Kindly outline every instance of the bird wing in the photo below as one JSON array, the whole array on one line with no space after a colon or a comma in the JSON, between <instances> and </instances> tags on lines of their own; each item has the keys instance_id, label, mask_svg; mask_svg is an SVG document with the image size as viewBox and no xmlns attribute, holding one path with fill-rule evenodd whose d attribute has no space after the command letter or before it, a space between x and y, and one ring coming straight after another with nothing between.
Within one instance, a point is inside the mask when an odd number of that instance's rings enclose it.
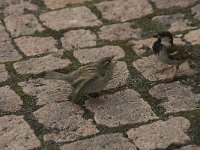
<instances>
[{"instance_id":1,"label":"bird wing","mask_svg":"<svg viewBox=\"0 0 200 150\"><path fill-rule=\"evenodd\" d=\"M177 45L174 44L171 48L167 49L167 53L169 58L175 60L184 60L188 59L190 54L184 50L183 46Z\"/></svg>"}]
</instances>

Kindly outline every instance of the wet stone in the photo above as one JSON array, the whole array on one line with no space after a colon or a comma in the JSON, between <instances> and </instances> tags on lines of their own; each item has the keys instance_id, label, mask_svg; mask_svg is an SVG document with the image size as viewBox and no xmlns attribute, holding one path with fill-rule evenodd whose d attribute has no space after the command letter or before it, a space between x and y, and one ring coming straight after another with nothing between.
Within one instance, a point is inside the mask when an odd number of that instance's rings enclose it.
<instances>
[{"instance_id":1,"label":"wet stone","mask_svg":"<svg viewBox=\"0 0 200 150\"><path fill-rule=\"evenodd\" d=\"M200 29L198 29L196 30L190 31L189 33L184 36L184 39L188 41L188 42L192 42L190 43L195 45L196 44L200 44Z\"/></svg>"},{"instance_id":2,"label":"wet stone","mask_svg":"<svg viewBox=\"0 0 200 150\"><path fill-rule=\"evenodd\" d=\"M192 8L192 13L194 16L194 18L200 20L200 4L197 5Z\"/></svg>"},{"instance_id":3,"label":"wet stone","mask_svg":"<svg viewBox=\"0 0 200 150\"><path fill-rule=\"evenodd\" d=\"M170 28L168 30L171 32L182 31L196 28L191 26L192 22L187 19L184 19L185 15L184 17L184 14L175 14L173 15L165 15L153 17L153 19L152 20L156 22L161 23L161 24L170 26Z\"/></svg>"},{"instance_id":4,"label":"wet stone","mask_svg":"<svg viewBox=\"0 0 200 150\"><path fill-rule=\"evenodd\" d=\"M113 59L119 59L124 57L125 55L124 50L117 46L103 46L105 47L93 48L89 49L75 50L74 52L74 56L78 59L80 63L85 64L90 62L94 62L99 60L105 57L113 56L114 54L115 58Z\"/></svg>"},{"instance_id":5,"label":"wet stone","mask_svg":"<svg viewBox=\"0 0 200 150\"><path fill-rule=\"evenodd\" d=\"M137 147L141 150L163 149L167 148L169 145L174 144L184 144L190 140L190 137L185 134L186 130L190 127L190 122L186 119L182 117L173 117L175 118L171 118L165 121L159 120L161 121L157 121L151 124L141 126L137 128L134 128L130 130L127 132L128 136L131 140L133 140Z\"/></svg>"},{"instance_id":6,"label":"wet stone","mask_svg":"<svg viewBox=\"0 0 200 150\"><path fill-rule=\"evenodd\" d=\"M57 142L72 141L79 139L81 137L92 135L97 133L98 131L95 126L95 125L92 124L92 120L91 119L87 120L83 119L82 116L84 112L79 106L74 104L70 102L64 102L60 103L54 103L47 105L33 113L36 118L41 123L47 127L50 128L59 129L60 133L49 133L45 135L44 136L44 140L53 140Z\"/></svg>"},{"instance_id":7,"label":"wet stone","mask_svg":"<svg viewBox=\"0 0 200 150\"><path fill-rule=\"evenodd\" d=\"M119 61L118 61L115 66L113 70L113 74L112 78L109 82L107 86L106 85L105 90L111 89L112 88L116 88L120 86L125 85L129 82L128 81L130 74L127 68L127 66L125 62Z\"/></svg>"},{"instance_id":8,"label":"wet stone","mask_svg":"<svg viewBox=\"0 0 200 150\"><path fill-rule=\"evenodd\" d=\"M131 38L140 38L141 33L141 29L137 28L138 29L135 29L131 27L133 25L130 23L121 23L123 24L119 24L107 25L100 28L100 32L98 32L99 38L104 40L108 40L112 41L117 40L125 40Z\"/></svg>"},{"instance_id":9,"label":"wet stone","mask_svg":"<svg viewBox=\"0 0 200 150\"><path fill-rule=\"evenodd\" d=\"M14 149L23 150L32 149L40 147L40 142L34 134L34 132L27 123L27 122L24 121L23 116L19 116L9 115L11 116L0 117L0 142L1 140L0 149L3 150L16 150Z\"/></svg>"},{"instance_id":10,"label":"wet stone","mask_svg":"<svg viewBox=\"0 0 200 150\"><path fill-rule=\"evenodd\" d=\"M109 1L101 2L97 4L96 5L97 8L102 12L102 16L107 19L110 20L122 21L122 22L133 19L139 18L146 15L153 13L153 10L151 6L148 2L147 0L139 0L141 1L135 0L116 0L114 1Z\"/></svg>"},{"instance_id":11,"label":"wet stone","mask_svg":"<svg viewBox=\"0 0 200 150\"><path fill-rule=\"evenodd\" d=\"M43 24L52 29L58 31L62 29L74 28L79 27L97 26L101 25L101 21L99 21L95 15L87 8L84 6L80 7L70 8L66 8L61 10L44 13L40 15L40 19L43 23Z\"/></svg>"},{"instance_id":12,"label":"wet stone","mask_svg":"<svg viewBox=\"0 0 200 150\"><path fill-rule=\"evenodd\" d=\"M9 86L5 86L7 87L0 87L0 111L14 112L20 110L21 108L22 103L23 103L18 95L12 90L11 90Z\"/></svg>"},{"instance_id":13,"label":"wet stone","mask_svg":"<svg viewBox=\"0 0 200 150\"><path fill-rule=\"evenodd\" d=\"M168 79L172 79L174 75L175 67L173 67L170 65L163 64L163 63L158 60L156 56L152 55L151 55L147 57L144 57L133 62L133 66L147 79L151 81L164 80ZM195 74L196 72L196 71L190 68L187 62L186 62L181 65L178 71L177 76L182 76Z\"/></svg>"},{"instance_id":14,"label":"wet stone","mask_svg":"<svg viewBox=\"0 0 200 150\"><path fill-rule=\"evenodd\" d=\"M4 64L0 64L0 82L6 81L9 77L8 73L5 68L5 65Z\"/></svg>"},{"instance_id":15,"label":"wet stone","mask_svg":"<svg viewBox=\"0 0 200 150\"><path fill-rule=\"evenodd\" d=\"M15 39L15 41L17 45L24 54L28 56L37 55L53 52L56 52L63 51L56 48L57 41L52 37L32 37L25 36Z\"/></svg>"},{"instance_id":16,"label":"wet stone","mask_svg":"<svg viewBox=\"0 0 200 150\"><path fill-rule=\"evenodd\" d=\"M197 1L199 0L152 0L150 1L155 2L156 6L159 8L164 8L177 7L175 6L182 7L186 7L190 6L196 2Z\"/></svg>"},{"instance_id":17,"label":"wet stone","mask_svg":"<svg viewBox=\"0 0 200 150\"><path fill-rule=\"evenodd\" d=\"M39 23L37 19L34 15L30 14L26 14L28 15L11 15L7 17L4 19L6 27L10 32L12 37L17 37L21 35L29 35L34 34L34 33L43 31L44 29Z\"/></svg>"},{"instance_id":18,"label":"wet stone","mask_svg":"<svg viewBox=\"0 0 200 150\"><path fill-rule=\"evenodd\" d=\"M19 86L21 86L24 92L31 96L32 96L36 97L37 105L41 105L48 104L55 102L59 102L68 101L69 99L70 94L72 93L72 89L70 85L67 82L59 80L47 80L39 78L40 79L27 80L29 81L19 83Z\"/></svg>"},{"instance_id":19,"label":"wet stone","mask_svg":"<svg viewBox=\"0 0 200 150\"><path fill-rule=\"evenodd\" d=\"M67 4L77 4L78 2L78 4L82 3L86 1L92 1L90 0L55 0L57 1L53 0L43 0L45 5L49 8L52 9L57 9L65 7Z\"/></svg>"},{"instance_id":20,"label":"wet stone","mask_svg":"<svg viewBox=\"0 0 200 150\"><path fill-rule=\"evenodd\" d=\"M28 2L22 2L20 3L15 5L11 5L4 9L3 14L4 12L4 16L15 15L21 15L25 13L25 11L36 11L38 10L38 6L30 3Z\"/></svg>"},{"instance_id":21,"label":"wet stone","mask_svg":"<svg viewBox=\"0 0 200 150\"><path fill-rule=\"evenodd\" d=\"M178 149L175 150L200 150L200 146L194 145L190 145L182 147Z\"/></svg>"},{"instance_id":22,"label":"wet stone","mask_svg":"<svg viewBox=\"0 0 200 150\"><path fill-rule=\"evenodd\" d=\"M194 110L200 107L200 94L196 94L192 92L192 87L187 85L185 85L177 81L178 82L174 82L165 84L160 84L155 86L151 89L150 89L149 93L154 97L161 103L160 105L164 107L166 109L166 113L177 112L185 111L190 110Z\"/></svg>"},{"instance_id":23,"label":"wet stone","mask_svg":"<svg viewBox=\"0 0 200 150\"><path fill-rule=\"evenodd\" d=\"M130 143L128 139L124 138L122 134L118 133L114 134L109 134L97 136L93 138L80 141L75 142L70 144L66 144L62 146L61 145L61 150L69 150L67 149L74 150L81 150L85 149L90 150L103 150L101 149L108 150L114 149L117 150L137 150L136 146L134 144Z\"/></svg>"},{"instance_id":24,"label":"wet stone","mask_svg":"<svg viewBox=\"0 0 200 150\"><path fill-rule=\"evenodd\" d=\"M63 35L65 36L61 38L62 44L63 47L67 50L71 50L81 48L87 47L91 47L96 45L96 39L97 39L96 35L92 32L88 30L85 30L81 29L79 30L72 30L68 32L67 32Z\"/></svg>"},{"instance_id":25,"label":"wet stone","mask_svg":"<svg viewBox=\"0 0 200 150\"><path fill-rule=\"evenodd\" d=\"M0 42L0 62L13 61L14 61L18 60L22 58L20 55L11 43L10 41L6 41L4 42Z\"/></svg>"},{"instance_id":26,"label":"wet stone","mask_svg":"<svg viewBox=\"0 0 200 150\"><path fill-rule=\"evenodd\" d=\"M94 100L88 101L86 102L86 106L90 111L94 112L94 118L97 123L111 127L116 127L120 125L122 125L134 123L148 122L149 120L153 120L158 118L151 109L150 105L148 105L148 103L142 99L140 95L135 91L131 89L127 89L127 90L115 93L116 94L106 95L102 96Z\"/></svg>"},{"instance_id":27,"label":"wet stone","mask_svg":"<svg viewBox=\"0 0 200 150\"><path fill-rule=\"evenodd\" d=\"M62 56L57 56L53 54L49 54L49 55L42 57L36 58L32 58L28 60L14 63L14 67L17 72L17 73L22 74L37 74L46 71L51 71L57 69L61 69L66 67L70 64L71 64L70 60L66 59L59 58Z\"/></svg>"}]
</instances>

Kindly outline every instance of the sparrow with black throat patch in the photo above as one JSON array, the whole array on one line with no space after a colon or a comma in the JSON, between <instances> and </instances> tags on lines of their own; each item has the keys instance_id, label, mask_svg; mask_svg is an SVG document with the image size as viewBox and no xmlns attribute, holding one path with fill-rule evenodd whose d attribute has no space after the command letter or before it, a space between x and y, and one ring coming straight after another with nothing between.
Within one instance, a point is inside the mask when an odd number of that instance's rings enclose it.
<instances>
[{"instance_id":1,"label":"sparrow with black throat patch","mask_svg":"<svg viewBox=\"0 0 200 150\"><path fill-rule=\"evenodd\" d=\"M173 78L176 77L179 67L179 66L190 58L190 53L186 52L183 47L184 46L177 45L173 43L173 36L170 32L166 31L158 33L153 37L157 38L157 41L155 41L152 47L154 53L161 62L168 65L172 65L173 68L175 65L175 69Z\"/></svg>"},{"instance_id":2,"label":"sparrow with black throat patch","mask_svg":"<svg viewBox=\"0 0 200 150\"><path fill-rule=\"evenodd\" d=\"M116 61L113 60L114 56L110 56L112 57L106 57L96 62L91 63L81 67L73 72L69 74L65 74L52 71L47 73L45 77L47 79L51 79L62 80L66 81L72 85L73 89L72 101L75 103L77 103L79 99L80 95L83 95L91 93L97 93L103 90L111 79L112 79L113 69L116 62Z\"/></svg>"}]
</instances>

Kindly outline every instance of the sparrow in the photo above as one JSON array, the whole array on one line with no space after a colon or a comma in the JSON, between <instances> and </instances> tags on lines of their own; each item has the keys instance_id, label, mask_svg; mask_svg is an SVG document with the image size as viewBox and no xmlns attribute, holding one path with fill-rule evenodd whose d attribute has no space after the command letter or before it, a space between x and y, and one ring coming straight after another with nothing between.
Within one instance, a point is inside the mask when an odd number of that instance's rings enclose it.
<instances>
[{"instance_id":1,"label":"sparrow","mask_svg":"<svg viewBox=\"0 0 200 150\"><path fill-rule=\"evenodd\" d=\"M83 95L91 93L97 93L103 90L108 83L112 78L113 73L113 69L115 65L116 61L113 60L114 56L110 56L112 57L106 57L96 62L91 63L81 67L78 69L69 74L65 74L52 71L47 73L45 77L45 79L54 79L68 81L66 82L70 83L73 88L72 100L74 103L78 103L78 102L80 95Z\"/></svg>"},{"instance_id":2,"label":"sparrow","mask_svg":"<svg viewBox=\"0 0 200 150\"><path fill-rule=\"evenodd\" d=\"M175 70L173 78L176 77L179 67L179 66L190 58L190 53L186 52L183 47L184 46L177 45L173 43L173 37L171 33L167 31L162 32L158 33L152 37L157 38L157 41L155 41L152 47L154 53L161 62L168 65L172 65L173 68L175 65Z\"/></svg>"}]
</instances>

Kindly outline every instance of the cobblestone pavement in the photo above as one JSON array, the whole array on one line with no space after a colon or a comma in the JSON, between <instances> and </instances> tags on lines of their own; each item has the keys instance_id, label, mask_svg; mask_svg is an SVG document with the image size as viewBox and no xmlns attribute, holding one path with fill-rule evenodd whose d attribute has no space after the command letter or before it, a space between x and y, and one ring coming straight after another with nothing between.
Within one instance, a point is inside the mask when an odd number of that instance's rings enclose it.
<instances>
[{"instance_id":1,"label":"cobblestone pavement","mask_svg":"<svg viewBox=\"0 0 200 150\"><path fill-rule=\"evenodd\" d=\"M200 0L26 0L0 0L0 150L26 150L30 149L39 150L103 150L148 150L152 149L185 150L200 150L200 47ZM45 72L54 70L64 73L68 73L87 63L112 55L116 56L117 64L114 69L113 78L102 92L98 94L91 94L91 98L83 97L79 105L69 102L72 89L68 82L44 79ZM173 69L168 66L159 65L152 54L151 47L154 41L152 36L155 32L166 29L174 33L176 43L184 45L195 58L191 61L181 65L177 78L171 82ZM163 67L168 68L162 73L157 71Z\"/></svg>"}]
</instances>

